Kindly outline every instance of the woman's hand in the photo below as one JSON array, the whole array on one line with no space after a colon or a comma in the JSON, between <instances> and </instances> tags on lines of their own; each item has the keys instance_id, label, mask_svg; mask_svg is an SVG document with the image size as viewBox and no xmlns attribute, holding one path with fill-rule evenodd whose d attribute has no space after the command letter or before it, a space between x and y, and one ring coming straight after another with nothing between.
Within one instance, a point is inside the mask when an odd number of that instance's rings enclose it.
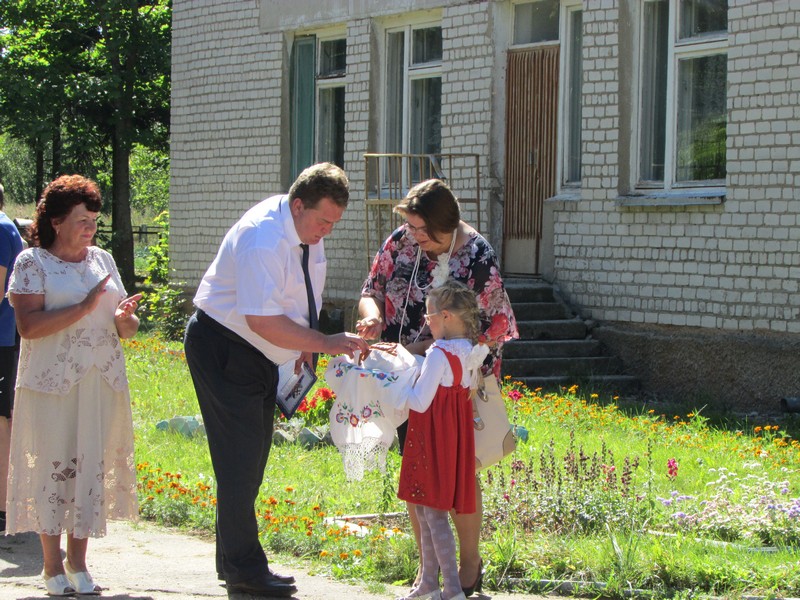
<instances>
[{"instance_id":1,"label":"woman's hand","mask_svg":"<svg viewBox=\"0 0 800 600\"><path fill-rule=\"evenodd\" d=\"M142 294L138 293L121 301L115 311L115 324L117 332L120 338L128 338L133 336L137 332L139 325L139 320L135 313L138 306L138 301L142 299Z\"/></svg>"},{"instance_id":2,"label":"woman's hand","mask_svg":"<svg viewBox=\"0 0 800 600\"><path fill-rule=\"evenodd\" d=\"M383 319L379 316L369 316L363 318L356 322L356 330L359 336L368 340L380 339L383 329Z\"/></svg>"},{"instance_id":3,"label":"woman's hand","mask_svg":"<svg viewBox=\"0 0 800 600\"><path fill-rule=\"evenodd\" d=\"M87 314L92 312L97 306L101 295L105 293L105 287L111 276L111 274L107 274L97 285L92 288L81 303Z\"/></svg>"},{"instance_id":4,"label":"woman's hand","mask_svg":"<svg viewBox=\"0 0 800 600\"><path fill-rule=\"evenodd\" d=\"M120 302L115 312L115 318L128 318L134 314L138 307L138 303L142 296L141 292L136 294L125 299Z\"/></svg>"}]
</instances>

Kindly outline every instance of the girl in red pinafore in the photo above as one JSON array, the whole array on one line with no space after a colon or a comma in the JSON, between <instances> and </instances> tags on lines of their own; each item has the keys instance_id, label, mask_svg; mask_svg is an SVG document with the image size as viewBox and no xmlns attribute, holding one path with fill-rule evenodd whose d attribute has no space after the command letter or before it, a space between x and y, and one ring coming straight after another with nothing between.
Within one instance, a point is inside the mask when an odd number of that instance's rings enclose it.
<instances>
[{"instance_id":1,"label":"girl in red pinafore","mask_svg":"<svg viewBox=\"0 0 800 600\"><path fill-rule=\"evenodd\" d=\"M404 598L457 600L465 598L459 579L454 536L447 517L451 508L460 513L476 512L474 431L470 386L489 349L484 345L475 345L479 334L479 310L474 292L462 284L451 280L430 292L426 302L427 314L425 318L436 341L427 351L420 375L407 394L404 405L410 409L408 431L403 452L398 497L413 504L421 526L422 573L419 584ZM440 593L438 573L441 568L444 592Z\"/></svg>"}]
</instances>

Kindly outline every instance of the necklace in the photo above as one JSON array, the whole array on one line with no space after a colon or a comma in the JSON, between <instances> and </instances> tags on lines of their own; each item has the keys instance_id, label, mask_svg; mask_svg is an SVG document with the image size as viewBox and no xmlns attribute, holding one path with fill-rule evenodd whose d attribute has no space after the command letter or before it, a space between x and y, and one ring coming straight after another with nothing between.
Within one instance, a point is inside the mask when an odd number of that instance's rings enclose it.
<instances>
[{"instance_id":1,"label":"necklace","mask_svg":"<svg viewBox=\"0 0 800 600\"><path fill-rule=\"evenodd\" d=\"M398 343L401 343L403 325L405 321L407 313L407 309L412 285L416 287L419 291L424 291L432 287L435 288L440 287L447 279L449 275L449 260L454 248L457 235L458 229L454 229L449 249L446 255L441 253L437 258L437 263L432 272L432 278L430 282L424 286L420 286L417 281L417 276L421 258L422 251L420 245L418 248L416 259L409 283L403 309L403 314L400 323L400 331L398 335ZM416 342L421 334L422 327L413 341Z\"/></svg>"}]
</instances>

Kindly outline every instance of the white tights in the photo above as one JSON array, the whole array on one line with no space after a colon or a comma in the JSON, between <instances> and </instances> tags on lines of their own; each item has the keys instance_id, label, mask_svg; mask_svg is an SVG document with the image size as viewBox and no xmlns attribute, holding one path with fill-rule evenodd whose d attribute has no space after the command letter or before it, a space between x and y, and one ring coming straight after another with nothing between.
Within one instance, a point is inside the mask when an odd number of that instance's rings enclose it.
<instances>
[{"instance_id":1,"label":"white tights","mask_svg":"<svg viewBox=\"0 0 800 600\"><path fill-rule=\"evenodd\" d=\"M424 594L438 589L439 584L438 577L439 570L441 570L444 589L443 598L453 598L462 592L461 587L456 556L456 547L455 538L449 524L449 512L420 505L414 505L420 526L420 536L422 560L422 570L420 583L417 589L417 594Z\"/></svg>"}]
</instances>

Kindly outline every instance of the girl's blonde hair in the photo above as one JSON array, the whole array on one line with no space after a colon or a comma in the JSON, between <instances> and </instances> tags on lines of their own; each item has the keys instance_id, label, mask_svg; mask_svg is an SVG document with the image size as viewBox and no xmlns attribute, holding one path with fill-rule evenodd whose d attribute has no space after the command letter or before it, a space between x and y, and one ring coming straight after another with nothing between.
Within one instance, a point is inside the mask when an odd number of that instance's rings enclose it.
<instances>
[{"instance_id":1,"label":"girl's blonde hair","mask_svg":"<svg viewBox=\"0 0 800 600\"><path fill-rule=\"evenodd\" d=\"M464 284L453 280L447 280L444 284L430 292L428 297L437 311L446 310L458 316L465 325L467 335L474 345L478 343L480 334L480 312L475 293Z\"/></svg>"}]
</instances>

